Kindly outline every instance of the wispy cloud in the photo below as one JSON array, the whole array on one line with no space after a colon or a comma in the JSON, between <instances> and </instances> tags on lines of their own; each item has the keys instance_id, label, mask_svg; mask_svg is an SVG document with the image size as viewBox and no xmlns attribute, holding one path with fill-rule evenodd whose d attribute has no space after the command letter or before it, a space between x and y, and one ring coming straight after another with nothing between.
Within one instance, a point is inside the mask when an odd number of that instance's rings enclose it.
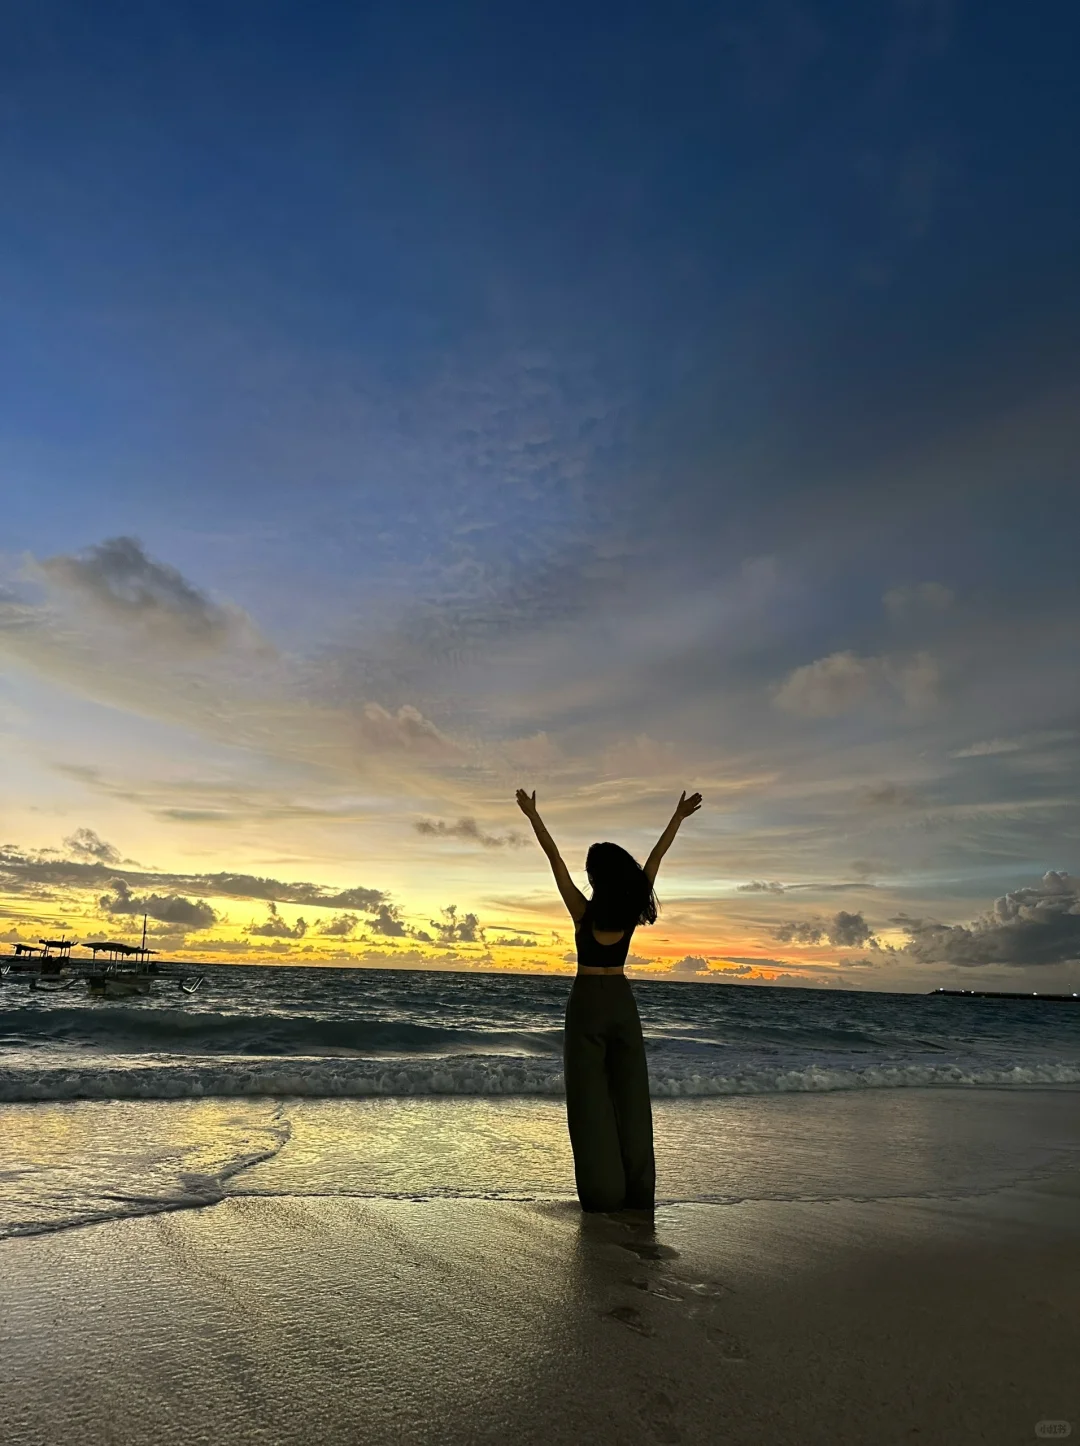
<instances>
[{"instance_id":1,"label":"wispy cloud","mask_svg":"<svg viewBox=\"0 0 1080 1446\"><path fill-rule=\"evenodd\" d=\"M460 818L455 824L448 824L441 820L416 820L413 826L417 832L425 835L448 838L457 838L475 841L486 849L519 848L528 844L529 840L519 833L511 832L504 835L495 835L484 832L473 818Z\"/></svg>"},{"instance_id":2,"label":"wispy cloud","mask_svg":"<svg viewBox=\"0 0 1080 1446\"><path fill-rule=\"evenodd\" d=\"M465 750L439 730L431 720L426 718L412 704L402 704L394 714L376 702L364 704L359 723L359 731L365 741L381 751L400 751L419 754L435 759L460 760L465 756Z\"/></svg>"},{"instance_id":3,"label":"wispy cloud","mask_svg":"<svg viewBox=\"0 0 1080 1446\"><path fill-rule=\"evenodd\" d=\"M882 598L886 614L895 622L942 613L952 605L954 598L953 590L936 581L898 586L888 590Z\"/></svg>"},{"instance_id":4,"label":"wispy cloud","mask_svg":"<svg viewBox=\"0 0 1080 1446\"><path fill-rule=\"evenodd\" d=\"M242 610L214 602L173 567L149 557L139 539L120 535L89 547L77 554L48 557L35 566L52 588L80 607L88 607L106 619L139 629L166 645L201 648L223 646L239 632L254 636L254 627Z\"/></svg>"},{"instance_id":5,"label":"wispy cloud","mask_svg":"<svg viewBox=\"0 0 1080 1446\"><path fill-rule=\"evenodd\" d=\"M1014 738L994 738L983 740L950 752L948 756L954 759L988 757L1025 752L1042 747L1049 747L1074 741L1078 735L1074 730L1050 730Z\"/></svg>"},{"instance_id":6,"label":"wispy cloud","mask_svg":"<svg viewBox=\"0 0 1080 1446\"><path fill-rule=\"evenodd\" d=\"M917 805L920 800L916 791L903 785L887 781L883 781L864 790L861 794L861 801L869 807L890 809L899 808L909 808Z\"/></svg>"},{"instance_id":7,"label":"wispy cloud","mask_svg":"<svg viewBox=\"0 0 1080 1446\"><path fill-rule=\"evenodd\" d=\"M774 692L774 702L784 711L811 718L834 718L870 703L901 703L911 709L923 708L935 702L940 676L940 666L928 653L922 652L909 657L870 656L862 657L850 651L834 653L793 670Z\"/></svg>"},{"instance_id":8,"label":"wispy cloud","mask_svg":"<svg viewBox=\"0 0 1080 1446\"><path fill-rule=\"evenodd\" d=\"M401 787L429 793L433 770L466 762L470 751L406 698L390 707L372 696L334 701L328 665L282 654L259 631L243 611L227 601L212 600L169 564L150 558L134 539L122 537L67 555L36 561L28 557L0 602L0 654L77 694L139 716L186 728L208 740L247 749L285 764L319 770L340 784L372 773ZM444 783L444 797L456 791Z\"/></svg>"},{"instance_id":9,"label":"wispy cloud","mask_svg":"<svg viewBox=\"0 0 1080 1446\"><path fill-rule=\"evenodd\" d=\"M113 845L100 838L94 830L82 827L64 839L64 847L78 858L113 865L121 863L121 854Z\"/></svg>"}]
</instances>

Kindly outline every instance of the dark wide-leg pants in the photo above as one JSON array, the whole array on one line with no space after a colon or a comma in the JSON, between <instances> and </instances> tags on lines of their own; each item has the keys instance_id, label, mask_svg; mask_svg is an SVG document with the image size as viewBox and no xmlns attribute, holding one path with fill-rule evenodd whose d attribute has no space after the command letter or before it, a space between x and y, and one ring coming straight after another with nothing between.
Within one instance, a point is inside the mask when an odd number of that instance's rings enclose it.
<instances>
[{"instance_id":1,"label":"dark wide-leg pants","mask_svg":"<svg viewBox=\"0 0 1080 1446\"><path fill-rule=\"evenodd\" d=\"M578 1198L585 1211L609 1211L624 1208L653 1209L655 1192L655 1170L648 1071L639 1016L629 981L622 975L578 975L573 984L566 1008L564 1047L564 1071L568 1127L573 1151Z\"/></svg>"}]
</instances>

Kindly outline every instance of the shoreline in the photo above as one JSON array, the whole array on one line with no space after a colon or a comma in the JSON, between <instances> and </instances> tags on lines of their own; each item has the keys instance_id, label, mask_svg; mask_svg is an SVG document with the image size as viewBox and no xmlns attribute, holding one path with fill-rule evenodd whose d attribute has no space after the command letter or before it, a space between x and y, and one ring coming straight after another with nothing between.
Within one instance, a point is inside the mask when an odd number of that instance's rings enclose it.
<instances>
[{"instance_id":1,"label":"shoreline","mask_svg":"<svg viewBox=\"0 0 1080 1446\"><path fill-rule=\"evenodd\" d=\"M82 1227L92 1222L209 1205L227 1198L574 1200L574 1176L562 1098L444 1096L320 1099L299 1097L41 1101L0 1105L0 1239ZM1080 1168L1080 1118L1075 1089L874 1090L653 1101L659 1204L753 1205L979 1198Z\"/></svg>"}]
</instances>

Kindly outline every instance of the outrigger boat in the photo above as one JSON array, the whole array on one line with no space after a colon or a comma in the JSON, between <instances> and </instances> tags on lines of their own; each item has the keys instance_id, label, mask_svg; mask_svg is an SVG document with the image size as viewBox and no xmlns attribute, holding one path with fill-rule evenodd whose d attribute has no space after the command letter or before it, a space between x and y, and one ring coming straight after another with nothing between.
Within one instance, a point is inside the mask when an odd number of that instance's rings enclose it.
<instances>
[{"instance_id":1,"label":"outrigger boat","mask_svg":"<svg viewBox=\"0 0 1080 1446\"><path fill-rule=\"evenodd\" d=\"M92 964L79 967L81 961L75 961L75 965L61 974L32 973L29 979L29 988L35 992L48 993L64 992L84 983L88 992L93 996L113 998L150 995L156 983L167 986L175 985L181 993L195 994L205 982L206 975L180 975L151 968L110 964L96 967ZM12 976L9 966L4 966L3 979L23 978L28 970Z\"/></svg>"},{"instance_id":2,"label":"outrigger boat","mask_svg":"<svg viewBox=\"0 0 1080 1446\"><path fill-rule=\"evenodd\" d=\"M16 965L7 960L0 967L0 980L21 978L30 973L29 987L36 992L63 992L84 981L90 994L100 997L132 997L150 995L155 981L176 983L181 992L192 995L205 983L205 974L185 975L163 970L149 957L157 952L148 948L146 942L147 919L144 915L142 943L138 946L116 941L98 940L81 945L92 953L91 961L71 960L71 950L77 942L66 938L39 941L40 948L25 944L15 944ZM98 955L106 955L107 962L99 962ZM24 956L34 962L27 964L20 962Z\"/></svg>"},{"instance_id":3,"label":"outrigger boat","mask_svg":"<svg viewBox=\"0 0 1080 1446\"><path fill-rule=\"evenodd\" d=\"M93 995L108 997L127 997L135 995L147 995L151 992L153 977L148 971L136 969L120 970L115 966L107 966L100 972L87 973L86 982L88 992Z\"/></svg>"},{"instance_id":4,"label":"outrigger boat","mask_svg":"<svg viewBox=\"0 0 1080 1446\"><path fill-rule=\"evenodd\" d=\"M108 997L124 997L149 994L155 981L172 983L174 979L180 991L187 994L194 994L205 982L205 974L186 977L163 973L155 969L125 968L111 965L98 972L90 972L85 976L88 990L93 995Z\"/></svg>"}]
</instances>

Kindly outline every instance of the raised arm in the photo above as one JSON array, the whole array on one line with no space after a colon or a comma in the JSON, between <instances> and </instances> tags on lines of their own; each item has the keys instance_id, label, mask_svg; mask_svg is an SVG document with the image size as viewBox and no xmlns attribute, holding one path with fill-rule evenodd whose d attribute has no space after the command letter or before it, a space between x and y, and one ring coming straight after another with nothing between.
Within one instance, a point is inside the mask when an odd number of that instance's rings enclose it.
<instances>
[{"instance_id":1,"label":"raised arm","mask_svg":"<svg viewBox=\"0 0 1080 1446\"><path fill-rule=\"evenodd\" d=\"M682 821L700 808L702 795L696 793L687 798L684 790L672 817L646 862L643 869L653 884L662 859L674 840Z\"/></svg>"},{"instance_id":2,"label":"raised arm","mask_svg":"<svg viewBox=\"0 0 1080 1446\"><path fill-rule=\"evenodd\" d=\"M579 922L584 913L587 900L573 882L555 844L543 823L536 808L535 790L531 796L519 788L516 795L519 806L529 819L539 842L550 862L559 891L575 923Z\"/></svg>"}]
</instances>

